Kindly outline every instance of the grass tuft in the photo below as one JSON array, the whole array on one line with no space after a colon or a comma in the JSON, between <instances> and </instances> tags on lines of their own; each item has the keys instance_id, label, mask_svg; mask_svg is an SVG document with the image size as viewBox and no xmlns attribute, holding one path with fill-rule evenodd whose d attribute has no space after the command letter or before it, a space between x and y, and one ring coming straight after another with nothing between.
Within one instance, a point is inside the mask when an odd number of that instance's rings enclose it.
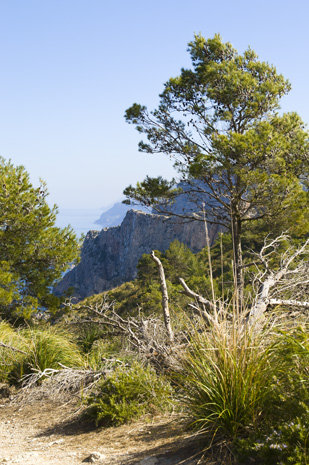
<instances>
[{"instance_id":1,"label":"grass tuft","mask_svg":"<svg viewBox=\"0 0 309 465\"><path fill-rule=\"evenodd\" d=\"M266 329L259 331L246 325L242 317L234 315L231 320L226 316L222 318L218 318L209 326L204 325L197 327L188 323L190 338L188 347L182 358L183 371L180 379L180 383L183 393L182 401L191 419L191 425L197 429L209 432L214 436L219 435L230 438L235 438L253 428L260 418L265 400L267 396L274 377L280 368L274 357L273 342L270 331Z\"/></svg>"},{"instance_id":2,"label":"grass tuft","mask_svg":"<svg viewBox=\"0 0 309 465\"><path fill-rule=\"evenodd\" d=\"M22 377L37 370L43 372L46 368L55 369L61 369L61 364L67 367L79 367L83 366L83 359L77 346L72 340L72 337L69 333L62 330L60 331L50 327L45 328L28 328L21 331L20 334L28 343L27 354L15 361L14 365L10 372L9 378L11 382L16 383L20 381Z\"/></svg>"}]
</instances>

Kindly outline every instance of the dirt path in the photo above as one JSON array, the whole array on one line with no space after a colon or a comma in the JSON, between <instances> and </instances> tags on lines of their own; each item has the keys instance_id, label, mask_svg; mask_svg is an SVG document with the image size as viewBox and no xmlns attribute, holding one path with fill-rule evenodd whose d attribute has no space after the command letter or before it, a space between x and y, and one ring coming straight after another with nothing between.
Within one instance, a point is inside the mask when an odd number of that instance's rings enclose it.
<instances>
[{"instance_id":1,"label":"dirt path","mask_svg":"<svg viewBox=\"0 0 309 465\"><path fill-rule=\"evenodd\" d=\"M38 401L21 406L0 400L0 464L47 465L75 465L87 462L108 465L174 465L178 464L193 465L197 463L197 458L193 458L197 450L195 445L182 429L179 419L175 416L163 417L136 422L115 428L95 429L93 425L81 419L78 413L78 405L71 403L64 404L48 401Z\"/></svg>"}]
</instances>

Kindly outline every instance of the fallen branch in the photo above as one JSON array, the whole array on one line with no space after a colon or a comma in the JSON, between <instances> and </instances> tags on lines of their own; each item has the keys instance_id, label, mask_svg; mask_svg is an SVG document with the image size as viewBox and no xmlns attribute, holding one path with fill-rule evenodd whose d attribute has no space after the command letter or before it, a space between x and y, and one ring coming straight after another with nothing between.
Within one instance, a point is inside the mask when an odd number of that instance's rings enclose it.
<instances>
[{"instance_id":1,"label":"fallen branch","mask_svg":"<svg viewBox=\"0 0 309 465\"><path fill-rule=\"evenodd\" d=\"M309 308L309 302L305 301L299 301L290 299L286 300L282 299L273 299L273 298L269 300L269 305L280 305L298 307L305 308Z\"/></svg>"},{"instance_id":2,"label":"fallen branch","mask_svg":"<svg viewBox=\"0 0 309 465\"><path fill-rule=\"evenodd\" d=\"M289 239L287 235L283 234L270 242L265 241L264 245L261 250L257 255L259 260L265 268L255 277L255 281L259 283L259 289L256 296L255 302L250 311L249 316L249 320L253 321L262 318L264 313L270 305L283 305L309 308L309 301L301 301L297 299L297 290L301 290L304 295L308 290L308 281L309 265L308 260L304 260L304 256L309 254L309 239L307 239L303 245L296 250L291 247L281 256L280 264L278 269L274 271L271 268L270 261L277 252L280 243ZM293 298L285 298L285 293L293 294Z\"/></svg>"},{"instance_id":3,"label":"fallen branch","mask_svg":"<svg viewBox=\"0 0 309 465\"><path fill-rule=\"evenodd\" d=\"M24 355L28 355L27 353L21 350L11 346L3 343L4 342L0 342L0 346L11 350L15 352L16 352L20 353Z\"/></svg>"}]
</instances>

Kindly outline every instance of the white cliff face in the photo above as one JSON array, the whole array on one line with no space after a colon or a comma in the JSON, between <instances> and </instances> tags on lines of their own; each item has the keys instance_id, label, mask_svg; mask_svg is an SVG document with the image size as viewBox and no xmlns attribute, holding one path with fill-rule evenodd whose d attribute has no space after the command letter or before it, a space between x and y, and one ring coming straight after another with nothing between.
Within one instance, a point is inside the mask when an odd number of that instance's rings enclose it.
<instances>
[{"instance_id":1,"label":"white cliff face","mask_svg":"<svg viewBox=\"0 0 309 465\"><path fill-rule=\"evenodd\" d=\"M193 221L185 222L174 217L170 217L145 213L139 211L129 210L120 226L108 228L101 231L88 231L82 248L81 261L75 268L65 275L61 282L55 287L55 294L61 295L70 288L74 288L74 296L79 300L91 295L111 289L127 281L135 279L137 274L137 264L142 254L149 253L154 249L164 251L168 248L170 243L176 239L185 244L194 252L200 251L206 244L204 222ZM213 241L218 231L217 227L210 229L210 240Z\"/></svg>"}]
</instances>

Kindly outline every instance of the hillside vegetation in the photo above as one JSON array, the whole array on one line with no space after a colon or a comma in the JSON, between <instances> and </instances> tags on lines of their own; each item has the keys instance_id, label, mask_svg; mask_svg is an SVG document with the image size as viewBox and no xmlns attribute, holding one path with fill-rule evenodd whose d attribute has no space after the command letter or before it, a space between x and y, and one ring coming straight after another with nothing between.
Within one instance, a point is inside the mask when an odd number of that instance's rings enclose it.
<instances>
[{"instance_id":1,"label":"hillside vegetation","mask_svg":"<svg viewBox=\"0 0 309 465\"><path fill-rule=\"evenodd\" d=\"M307 424L309 417L308 365L309 357L308 318L306 313L283 306L273 308L263 320L251 325L245 322L250 310L239 312L233 291L233 276L230 258L231 239L228 235L220 237L212 249L212 279L208 269L209 265L207 248L195 255L182 244L174 242L164 254L157 253L165 269L174 339L173 344L169 341L163 317L161 302L162 298L157 267L148 255L140 259L138 279L103 294L94 296L76 305L67 304L47 321L34 321L28 328L15 328L3 320L0 325L1 381L16 385L24 394L39 385L47 397L64 397L79 394L83 405L83 414L93 419L98 426L120 425L143 415L175 410L186 419L190 428L203 434L202 446L214 450L225 441L224 460L229 456L230 463L245 463L248 457L258 463L306 463L308 453L307 442ZM197 295L201 294L211 301L213 288L217 298L211 314L195 300L182 293L183 289L178 283L177 276L182 276ZM244 293L248 305L252 298L253 288L249 280ZM273 266L280 266L280 259L273 257Z\"/></svg>"},{"instance_id":2,"label":"hillside vegetation","mask_svg":"<svg viewBox=\"0 0 309 465\"><path fill-rule=\"evenodd\" d=\"M102 294L92 296L77 304L71 299L55 300L50 286L77 256L78 245L70 228L62 231L54 227L55 209L50 211L45 202L46 190L33 190L23 170L3 161L0 234L8 241L0 245L2 257L0 275L0 381L10 388L14 385L21 402L26 402L36 391L46 398L61 399L80 398L80 422L90 419L98 429L118 426L157 414L176 412L185 422L189 432L199 438L196 463L207 463L207 457L212 456L217 464L303 465L309 463L309 320L308 316L309 262L309 217L308 198L309 136L297 113L279 114L279 100L290 90L290 83L268 63L261 62L251 48L241 55L218 35L208 41L198 34L189 45L193 68L166 82L157 109L149 113L144 105L134 104L126 112L126 118L147 138L138 146L146 153L163 152L174 159L177 176L188 185L186 193L197 210L188 212L172 212L172 201L185 192L175 186L177 181L149 178L124 190L129 203L137 202L189 220L203 222L207 246L197 255L175 240L164 253L155 251L140 258L137 279ZM16 197L22 180L29 197L25 195L21 209L13 215L7 192L11 175ZM219 235L213 247L209 246L208 224L217 224L225 233ZM22 233L22 225L29 227L29 238ZM53 248L58 238L60 249Z\"/></svg>"}]
</instances>

